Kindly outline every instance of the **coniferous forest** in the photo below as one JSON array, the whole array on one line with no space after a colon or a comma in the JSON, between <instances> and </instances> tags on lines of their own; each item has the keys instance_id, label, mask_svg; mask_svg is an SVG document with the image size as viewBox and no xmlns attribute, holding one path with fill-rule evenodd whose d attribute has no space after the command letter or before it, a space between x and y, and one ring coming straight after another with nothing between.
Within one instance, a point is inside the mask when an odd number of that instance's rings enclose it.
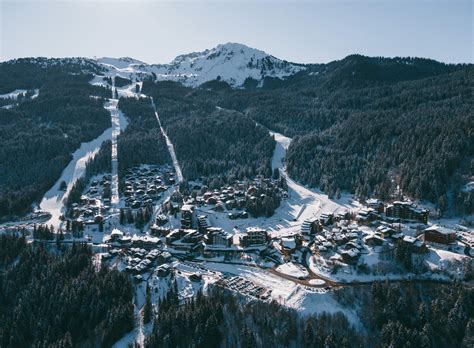
<instances>
[{"instance_id":1,"label":"coniferous forest","mask_svg":"<svg viewBox=\"0 0 474 348\"><path fill-rule=\"evenodd\" d=\"M364 330L357 328L341 313L302 316L294 310L282 306L274 302L268 303L245 300L215 287L205 296L201 294L184 304L179 304L175 290L171 289L170 293L159 305L158 313L154 319L153 330L146 343L146 347L223 347L358 347L470 347L474 341L474 291L462 285L376 283L367 287L350 287L335 292L336 299L349 307L358 307L359 314Z\"/></svg>"},{"instance_id":2,"label":"coniferous forest","mask_svg":"<svg viewBox=\"0 0 474 348\"><path fill-rule=\"evenodd\" d=\"M53 185L66 165L71 159L71 155L82 143L94 139L110 126L110 115L103 107L103 98L111 94L107 89L91 85L87 82L92 78L91 71L86 73L83 66L73 60L46 61L41 65L26 59L0 64L0 91L10 91L18 88L39 89L39 95L36 99L26 98L13 109L0 109L0 219L20 215L31 209L31 204L40 200L45 192Z\"/></svg>"},{"instance_id":3,"label":"coniferous forest","mask_svg":"<svg viewBox=\"0 0 474 348\"><path fill-rule=\"evenodd\" d=\"M55 347L98 346L109 347L133 327L134 322L132 298L133 294L131 283L125 274L103 268L98 269L93 263L91 247L83 245L74 245L68 249L48 251L43 245L26 245L23 238L10 237L2 235L0 239L0 253L3 261L0 276L0 347Z\"/></svg>"},{"instance_id":4,"label":"coniferous forest","mask_svg":"<svg viewBox=\"0 0 474 348\"><path fill-rule=\"evenodd\" d=\"M257 301L248 303L232 294L214 287L207 295L200 294L185 304L180 305L177 300L177 295L172 289L166 299L160 303L158 313L154 319L153 331L146 341L146 347L240 347L244 348L259 347L289 347L293 346L310 347L363 347L363 338L351 326L343 314L300 316L295 310L286 308L274 302L268 303Z\"/></svg>"},{"instance_id":5,"label":"coniferous forest","mask_svg":"<svg viewBox=\"0 0 474 348\"><path fill-rule=\"evenodd\" d=\"M224 95L219 102L222 106L242 111L248 116L271 129L293 138L286 159L289 175L310 186L318 186L332 197L337 191L347 190L363 198L374 196L385 198L399 185L405 195L418 199L426 199L438 205L442 211L452 207L460 214L471 214L474 210L474 193L463 191L463 186L473 174L474 126L472 88L474 71L471 65L448 65L425 59L395 58L372 58L355 55L329 64L308 66L309 73L296 74L285 81L274 82L270 79L259 89L238 90Z\"/></svg>"},{"instance_id":6,"label":"coniferous forest","mask_svg":"<svg viewBox=\"0 0 474 348\"><path fill-rule=\"evenodd\" d=\"M126 115L129 122L126 130L119 135L117 144L118 150L119 176L121 177L126 170L142 164L159 164L171 163L171 161L165 141L154 113L150 99L146 98L137 99L133 98L125 98L121 97L119 101L119 109Z\"/></svg>"},{"instance_id":7,"label":"coniferous forest","mask_svg":"<svg viewBox=\"0 0 474 348\"><path fill-rule=\"evenodd\" d=\"M223 175L227 177L238 178L248 177L260 174L271 177L271 158L275 143L264 128L255 124L254 120L237 111L221 109L218 104L218 98L229 89L220 89L214 90L202 89L194 90L173 82L161 82L153 83L145 80L142 90L143 93L153 96L158 108L161 121L168 135L173 143L185 177L189 179L193 179L203 176Z\"/></svg>"},{"instance_id":8,"label":"coniferous forest","mask_svg":"<svg viewBox=\"0 0 474 348\"><path fill-rule=\"evenodd\" d=\"M286 158L290 176L310 186L318 186L331 196L345 189L363 198L374 196L388 198L397 186L408 196L433 202L442 211L452 209L458 213L467 214L474 212L474 194L463 186L474 173L473 106L472 92L473 70L472 65L448 65L425 59L409 58L373 58L354 55L333 63L306 66L306 70L283 80L266 78L260 88L248 80L245 89L232 89L223 81L211 81L194 90L175 82L143 82L143 93L154 97L164 127L173 142L185 176L189 179L205 176L224 176L226 180L259 174L271 176L270 163L274 142L265 129L254 122L294 138ZM86 60L33 60L23 59L0 64L0 93L20 88L40 90L38 98L23 97L13 109L0 109L0 132L2 144L0 148L0 218L23 214L55 181L80 142L91 140L110 125L110 117L103 108L101 98L110 96L110 90L88 84L92 73L100 73L100 67ZM162 163L168 160L154 115L148 101L122 101L119 105L131 120L129 128L119 139L121 170L145 161ZM155 149L143 153L143 148Z\"/></svg>"}]
</instances>

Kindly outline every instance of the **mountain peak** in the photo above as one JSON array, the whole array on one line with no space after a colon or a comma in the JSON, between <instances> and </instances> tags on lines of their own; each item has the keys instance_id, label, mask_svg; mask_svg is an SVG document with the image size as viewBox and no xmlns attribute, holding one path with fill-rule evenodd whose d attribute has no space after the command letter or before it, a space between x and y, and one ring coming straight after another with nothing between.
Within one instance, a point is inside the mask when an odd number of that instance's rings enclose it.
<instances>
[{"instance_id":1,"label":"mountain peak","mask_svg":"<svg viewBox=\"0 0 474 348\"><path fill-rule=\"evenodd\" d=\"M116 58L104 57L94 59L101 65L110 71L131 76L140 76L154 74L157 80L168 80L180 82L187 86L196 87L208 81L217 80L225 81L234 87L241 87L248 78L255 80L260 83L267 77L284 78L306 69L302 65L291 63L277 58L261 50L249 47L240 43L228 42L203 51L179 55L168 64L156 64L150 65L129 57Z\"/></svg>"},{"instance_id":2,"label":"mountain peak","mask_svg":"<svg viewBox=\"0 0 474 348\"><path fill-rule=\"evenodd\" d=\"M149 70L155 73L158 80L172 80L181 82L186 85L195 87L205 82L217 79L228 82L231 86L236 87L242 86L247 78L251 78L258 81L262 81L266 76L273 77L284 78L304 69L301 65L293 64L274 57L261 50L255 49L239 43L228 42L200 52L194 52L177 56L170 64L152 65Z\"/></svg>"}]
</instances>

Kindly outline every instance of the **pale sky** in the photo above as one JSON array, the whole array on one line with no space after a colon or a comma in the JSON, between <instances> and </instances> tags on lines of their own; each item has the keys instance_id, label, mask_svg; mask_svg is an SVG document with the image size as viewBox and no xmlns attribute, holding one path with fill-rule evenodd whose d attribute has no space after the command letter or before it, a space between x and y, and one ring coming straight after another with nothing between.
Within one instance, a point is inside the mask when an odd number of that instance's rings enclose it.
<instances>
[{"instance_id":1,"label":"pale sky","mask_svg":"<svg viewBox=\"0 0 474 348\"><path fill-rule=\"evenodd\" d=\"M474 54L473 0L345 0L286 1L282 0L192 1L128 0L116 1L106 0L44 1L0 0L0 61L30 56L63 57L80 56L84 57L103 56L117 57L128 56L150 63L167 63L177 55L211 48L220 43L237 42L261 49L279 58L301 63L324 63L356 53L372 56L420 56L453 63L461 62L472 63Z\"/></svg>"}]
</instances>

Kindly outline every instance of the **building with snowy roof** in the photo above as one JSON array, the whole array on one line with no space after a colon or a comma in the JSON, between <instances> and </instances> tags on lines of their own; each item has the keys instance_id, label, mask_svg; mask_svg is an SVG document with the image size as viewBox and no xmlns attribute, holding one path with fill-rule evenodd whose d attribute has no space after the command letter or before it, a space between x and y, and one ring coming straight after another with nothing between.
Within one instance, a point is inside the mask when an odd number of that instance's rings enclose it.
<instances>
[{"instance_id":1,"label":"building with snowy roof","mask_svg":"<svg viewBox=\"0 0 474 348\"><path fill-rule=\"evenodd\" d=\"M424 238L425 242L432 242L444 244L449 244L455 242L457 234L456 231L448 228L436 225L434 225L424 230Z\"/></svg>"}]
</instances>

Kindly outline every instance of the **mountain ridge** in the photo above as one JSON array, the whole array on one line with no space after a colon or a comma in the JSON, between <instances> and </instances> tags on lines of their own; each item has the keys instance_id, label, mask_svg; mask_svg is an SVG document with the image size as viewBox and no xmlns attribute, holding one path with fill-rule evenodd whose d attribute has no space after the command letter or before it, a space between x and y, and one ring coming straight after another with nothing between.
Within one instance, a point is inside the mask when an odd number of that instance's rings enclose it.
<instances>
[{"instance_id":1,"label":"mountain ridge","mask_svg":"<svg viewBox=\"0 0 474 348\"><path fill-rule=\"evenodd\" d=\"M396 57L392 58L363 56L359 54L351 54L342 59L322 64L303 64L291 62L278 58L263 51L238 43L228 42L206 50L177 55L170 63L162 64L149 64L137 59L129 57L59 58L20 58L0 64L11 64L17 62L27 62L43 66L69 64L81 65L88 71L100 71L110 76L118 75L123 77L141 80L152 77L153 81L163 81L167 80L181 83L186 86L195 88L216 80L227 84L234 88L263 87L274 88L282 85L309 79L314 83L323 83L328 76L331 84L338 84L342 81L347 84L358 84L370 81L392 82L406 80L412 80L436 75L457 70L471 64L450 64L438 62L432 59L408 57Z\"/></svg>"}]
</instances>

